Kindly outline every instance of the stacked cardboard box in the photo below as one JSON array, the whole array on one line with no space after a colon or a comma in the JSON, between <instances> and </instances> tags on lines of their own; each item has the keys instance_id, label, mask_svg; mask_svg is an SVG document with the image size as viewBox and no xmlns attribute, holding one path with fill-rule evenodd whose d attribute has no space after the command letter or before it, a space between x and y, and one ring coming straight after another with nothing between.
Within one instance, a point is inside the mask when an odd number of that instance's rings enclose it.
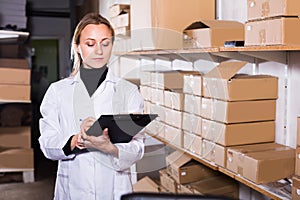
<instances>
[{"instance_id":1,"label":"stacked cardboard box","mask_svg":"<svg viewBox=\"0 0 300 200\"><path fill-rule=\"evenodd\" d=\"M168 142L178 147L182 147L184 142L183 139L183 124L184 96L183 92L184 82L184 76L189 75L193 75L198 74L198 72L192 71L180 71L175 70L171 71L167 70L168 71L143 71L141 78L141 85L140 89L143 96L145 100L145 110L148 110L149 112L158 114L159 116L156 121L152 122L147 128L148 133L156 135L164 139Z\"/></svg>"},{"instance_id":2,"label":"stacked cardboard box","mask_svg":"<svg viewBox=\"0 0 300 200\"><path fill-rule=\"evenodd\" d=\"M292 181L292 195L293 199L300 199L300 117L297 117L297 134L296 151L295 159L296 161L295 168L295 172Z\"/></svg>"},{"instance_id":3,"label":"stacked cardboard box","mask_svg":"<svg viewBox=\"0 0 300 200\"><path fill-rule=\"evenodd\" d=\"M26 0L3 0L1 1L0 2L0 11L1 15L0 22L0 27L3 28L18 30L22 29L26 29L27 25L26 8Z\"/></svg>"},{"instance_id":4,"label":"stacked cardboard box","mask_svg":"<svg viewBox=\"0 0 300 200\"><path fill-rule=\"evenodd\" d=\"M300 39L297 34L300 29L300 20L298 16L300 15L300 2L297 0L279 0L275 1L255 0L248 0L248 20L245 25L245 46L262 45L300 45Z\"/></svg>"},{"instance_id":5,"label":"stacked cardboard box","mask_svg":"<svg viewBox=\"0 0 300 200\"><path fill-rule=\"evenodd\" d=\"M195 161L185 154L181 152L175 151L166 157L167 168L159 171L160 175L160 180L161 188L164 188L164 191L171 193L183 193L207 195L222 196L234 199L238 199L238 183L229 177L225 176L219 172L211 169Z\"/></svg>"},{"instance_id":6,"label":"stacked cardboard box","mask_svg":"<svg viewBox=\"0 0 300 200\"><path fill-rule=\"evenodd\" d=\"M124 4L113 4L109 9L109 14L110 20L114 29L116 37L117 36L130 36L130 5Z\"/></svg>"},{"instance_id":7,"label":"stacked cardboard box","mask_svg":"<svg viewBox=\"0 0 300 200\"><path fill-rule=\"evenodd\" d=\"M273 142L275 138L275 127L276 105L278 82L277 77L262 75L253 75L237 74L237 72L247 64L244 62L223 62L203 76L203 94L201 110L202 122L202 135L203 139L202 144L202 156L206 159L213 162L222 167L226 166L226 153L227 147L231 146L258 143Z\"/></svg>"}]
</instances>

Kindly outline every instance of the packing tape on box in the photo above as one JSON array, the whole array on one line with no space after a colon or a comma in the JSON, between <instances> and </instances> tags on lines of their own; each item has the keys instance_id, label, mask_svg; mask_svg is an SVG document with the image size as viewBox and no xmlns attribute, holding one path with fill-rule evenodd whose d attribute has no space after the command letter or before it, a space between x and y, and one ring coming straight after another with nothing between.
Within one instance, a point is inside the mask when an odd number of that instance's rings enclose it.
<instances>
[{"instance_id":1,"label":"packing tape on box","mask_svg":"<svg viewBox=\"0 0 300 200\"><path fill-rule=\"evenodd\" d=\"M261 17L265 17L269 16L270 12L270 3L271 2L267 1L263 3L262 4L261 13Z\"/></svg>"}]
</instances>

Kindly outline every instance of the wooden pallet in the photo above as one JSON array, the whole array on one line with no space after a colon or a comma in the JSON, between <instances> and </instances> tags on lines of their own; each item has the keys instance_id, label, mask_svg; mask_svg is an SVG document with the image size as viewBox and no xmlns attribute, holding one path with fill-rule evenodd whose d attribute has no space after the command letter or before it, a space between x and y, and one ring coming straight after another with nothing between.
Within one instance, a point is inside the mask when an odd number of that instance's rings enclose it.
<instances>
[{"instance_id":1,"label":"wooden pallet","mask_svg":"<svg viewBox=\"0 0 300 200\"><path fill-rule=\"evenodd\" d=\"M34 182L34 169L0 169L0 183L6 182L17 181L22 181L25 183L29 183Z\"/></svg>"}]
</instances>

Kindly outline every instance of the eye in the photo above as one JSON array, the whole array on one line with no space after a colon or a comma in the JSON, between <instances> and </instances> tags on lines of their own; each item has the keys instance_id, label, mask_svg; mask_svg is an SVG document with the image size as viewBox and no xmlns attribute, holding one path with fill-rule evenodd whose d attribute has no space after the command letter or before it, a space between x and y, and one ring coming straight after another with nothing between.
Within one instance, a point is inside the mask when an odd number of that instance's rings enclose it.
<instances>
[{"instance_id":1,"label":"eye","mask_svg":"<svg viewBox=\"0 0 300 200\"><path fill-rule=\"evenodd\" d=\"M93 42L88 42L85 44L89 47L92 47L96 44Z\"/></svg>"},{"instance_id":2,"label":"eye","mask_svg":"<svg viewBox=\"0 0 300 200\"><path fill-rule=\"evenodd\" d=\"M104 39L101 43L103 47L107 47L111 44L111 40L107 39L105 41Z\"/></svg>"}]
</instances>

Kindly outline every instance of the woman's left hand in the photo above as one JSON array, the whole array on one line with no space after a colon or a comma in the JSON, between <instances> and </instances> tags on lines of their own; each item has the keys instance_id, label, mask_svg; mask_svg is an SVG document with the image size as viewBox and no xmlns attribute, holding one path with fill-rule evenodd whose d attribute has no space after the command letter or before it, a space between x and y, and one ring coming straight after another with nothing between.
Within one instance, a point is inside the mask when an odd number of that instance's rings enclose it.
<instances>
[{"instance_id":1,"label":"woman's left hand","mask_svg":"<svg viewBox=\"0 0 300 200\"><path fill-rule=\"evenodd\" d=\"M109 129L105 128L102 133L102 135L95 137L97 136L91 136L87 135L85 131L82 131L81 134L82 134L81 136L84 141L84 144L86 148L93 148L112 155L115 157L118 157L118 149L115 145L111 143L108 133Z\"/></svg>"}]
</instances>

